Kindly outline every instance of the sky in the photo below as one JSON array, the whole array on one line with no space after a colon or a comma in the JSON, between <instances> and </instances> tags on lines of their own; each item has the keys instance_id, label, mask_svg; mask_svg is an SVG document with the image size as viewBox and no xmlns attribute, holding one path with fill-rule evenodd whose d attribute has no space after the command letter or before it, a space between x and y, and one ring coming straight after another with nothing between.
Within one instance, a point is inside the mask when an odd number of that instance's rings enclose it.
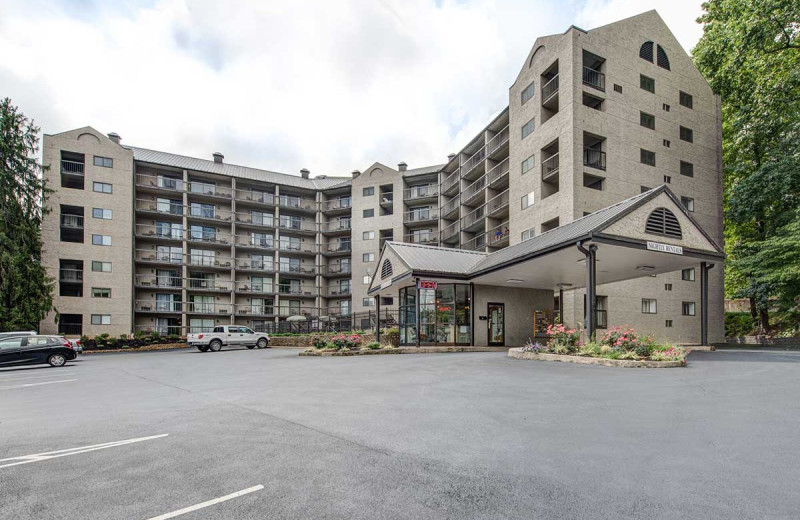
<instances>
[{"instance_id":1,"label":"sky","mask_svg":"<svg viewBox=\"0 0 800 520\"><path fill-rule=\"evenodd\" d=\"M586 30L656 8L688 53L703 33L695 19L701 14L700 0L645 1L637 0L238 0L234 2L175 0L3 0L0 13L0 97L9 97L49 135L89 125L104 133L117 132L125 144L210 159L213 152L223 152L226 162L294 174L307 167L315 175L348 175L377 161L393 166L403 160L412 168L445 162L447 154L458 151L508 104L508 91L537 36L560 33L573 24Z\"/></svg>"}]
</instances>

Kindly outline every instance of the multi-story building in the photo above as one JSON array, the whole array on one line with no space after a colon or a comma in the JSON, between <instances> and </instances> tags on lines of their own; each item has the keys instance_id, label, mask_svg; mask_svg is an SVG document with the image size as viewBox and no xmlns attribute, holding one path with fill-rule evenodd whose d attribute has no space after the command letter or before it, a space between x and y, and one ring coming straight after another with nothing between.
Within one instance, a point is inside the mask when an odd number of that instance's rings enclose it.
<instances>
[{"instance_id":1,"label":"multi-story building","mask_svg":"<svg viewBox=\"0 0 800 520\"><path fill-rule=\"evenodd\" d=\"M590 31L570 27L565 33L537 39L509 92L509 104L486 127L443 164L420 168L376 163L347 177L310 176L304 168L298 176L227 164L220 153L206 160L122 145L117 134L104 135L89 127L44 137L44 158L49 186L55 189L43 227L44 262L58 283L55 305L61 319L56 327L52 315L42 322L42 330L79 334L122 334L140 330L182 333L228 322L269 329L295 315L320 323L350 322L353 327L370 328L375 302L366 293L384 242L393 241L492 252L548 231L658 185L667 184L718 245L722 243L721 165L721 121L719 101L655 10ZM598 326L627 323L675 341L695 343L701 331L695 315L696 275L692 268L680 272L598 286ZM722 268L710 271L710 338L722 337ZM566 322L582 322L584 291L567 289L562 304ZM380 302L382 309L397 307L390 297Z\"/></svg>"}]
</instances>

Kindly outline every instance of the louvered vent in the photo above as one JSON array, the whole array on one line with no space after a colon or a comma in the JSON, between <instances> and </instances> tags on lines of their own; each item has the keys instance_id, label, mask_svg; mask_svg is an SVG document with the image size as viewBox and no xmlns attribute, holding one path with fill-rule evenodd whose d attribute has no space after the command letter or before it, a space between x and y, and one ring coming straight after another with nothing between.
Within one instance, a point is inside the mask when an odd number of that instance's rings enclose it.
<instances>
[{"instance_id":1,"label":"louvered vent","mask_svg":"<svg viewBox=\"0 0 800 520\"><path fill-rule=\"evenodd\" d=\"M682 238L682 231L678 220L674 214L666 208L661 207L654 210L649 216L646 223L646 232L649 233L680 239Z\"/></svg>"},{"instance_id":2,"label":"louvered vent","mask_svg":"<svg viewBox=\"0 0 800 520\"><path fill-rule=\"evenodd\" d=\"M391 277L393 273L393 268L390 259L385 259L382 265L381 274L381 279L385 279Z\"/></svg>"},{"instance_id":3,"label":"louvered vent","mask_svg":"<svg viewBox=\"0 0 800 520\"><path fill-rule=\"evenodd\" d=\"M654 55L653 52L654 43L652 41L648 41L643 44L640 48L640 58L644 59L652 63L654 61L653 58Z\"/></svg>"},{"instance_id":4,"label":"louvered vent","mask_svg":"<svg viewBox=\"0 0 800 520\"><path fill-rule=\"evenodd\" d=\"M657 45L657 65L670 71L670 66L668 58L666 53L663 48L659 45ZM652 45L651 48L651 57L650 61L652 61Z\"/></svg>"}]
</instances>

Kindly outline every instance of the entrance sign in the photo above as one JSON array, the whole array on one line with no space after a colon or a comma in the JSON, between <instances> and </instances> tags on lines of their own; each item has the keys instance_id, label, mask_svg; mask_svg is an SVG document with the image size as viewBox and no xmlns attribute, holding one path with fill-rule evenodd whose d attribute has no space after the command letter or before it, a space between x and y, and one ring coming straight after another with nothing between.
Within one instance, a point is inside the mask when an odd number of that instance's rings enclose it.
<instances>
[{"instance_id":1,"label":"entrance sign","mask_svg":"<svg viewBox=\"0 0 800 520\"><path fill-rule=\"evenodd\" d=\"M429 280L418 280L417 285L417 289L429 289L436 290L438 285L438 282Z\"/></svg>"},{"instance_id":2,"label":"entrance sign","mask_svg":"<svg viewBox=\"0 0 800 520\"><path fill-rule=\"evenodd\" d=\"M655 242L647 241L647 249L650 250L668 253L672 254L683 255L683 248L680 246L671 245Z\"/></svg>"},{"instance_id":3,"label":"entrance sign","mask_svg":"<svg viewBox=\"0 0 800 520\"><path fill-rule=\"evenodd\" d=\"M382 290L388 288L392 284L391 280L387 280L380 285L380 289Z\"/></svg>"}]
</instances>

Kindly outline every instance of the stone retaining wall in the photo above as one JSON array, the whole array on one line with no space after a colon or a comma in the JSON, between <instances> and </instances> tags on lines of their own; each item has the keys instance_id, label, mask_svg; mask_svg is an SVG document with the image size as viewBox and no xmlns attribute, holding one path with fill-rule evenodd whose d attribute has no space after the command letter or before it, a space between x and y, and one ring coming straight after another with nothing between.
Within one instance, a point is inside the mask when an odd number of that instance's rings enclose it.
<instances>
[{"instance_id":1,"label":"stone retaining wall","mask_svg":"<svg viewBox=\"0 0 800 520\"><path fill-rule=\"evenodd\" d=\"M305 347L307 348L312 346L311 340L314 335L305 335L301 336L272 336L270 342L270 346L279 347ZM375 336L370 334L361 335L363 343L368 343L374 340Z\"/></svg>"},{"instance_id":2,"label":"stone retaining wall","mask_svg":"<svg viewBox=\"0 0 800 520\"><path fill-rule=\"evenodd\" d=\"M786 348L793 348L800 349L800 337L786 338L770 338L762 336L745 336L741 337L726 337L726 345L755 345L775 347Z\"/></svg>"},{"instance_id":3,"label":"stone retaining wall","mask_svg":"<svg viewBox=\"0 0 800 520\"><path fill-rule=\"evenodd\" d=\"M508 350L508 356L519 359L563 362L581 364L588 364L608 366L630 368L672 368L685 366L685 361L663 361L617 360L602 358L597 358L568 355L564 355L545 353L524 352L519 348L513 348Z\"/></svg>"}]
</instances>

